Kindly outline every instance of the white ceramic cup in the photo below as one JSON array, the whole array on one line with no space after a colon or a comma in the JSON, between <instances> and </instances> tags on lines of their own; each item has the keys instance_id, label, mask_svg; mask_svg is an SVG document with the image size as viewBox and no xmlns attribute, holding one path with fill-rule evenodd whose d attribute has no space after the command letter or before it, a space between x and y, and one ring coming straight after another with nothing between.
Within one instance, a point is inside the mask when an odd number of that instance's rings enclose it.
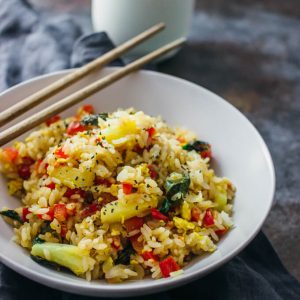
<instances>
[{"instance_id":1,"label":"white ceramic cup","mask_svg":"<svg viewBox=\"0 0 300 300\"><path fill-rule=\"evenodd\" d=\"M130 59L139 57L146 54L155 49L177 38L187 36L194 5L194 0L92 0L92 20L95 31L106 31L109 35L114 43L118 45L159 22L163 22L167 25L166 29L134 49L125 56Z\"/></svg>"}]
</instances>

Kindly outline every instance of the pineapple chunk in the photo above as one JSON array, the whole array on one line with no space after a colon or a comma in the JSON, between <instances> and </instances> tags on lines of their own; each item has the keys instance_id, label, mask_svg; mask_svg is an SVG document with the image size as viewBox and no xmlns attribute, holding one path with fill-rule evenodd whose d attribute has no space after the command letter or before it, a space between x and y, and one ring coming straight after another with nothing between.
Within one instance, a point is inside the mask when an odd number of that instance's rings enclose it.
<instances>
[{"instance_id":1,"label":"pineapple chunk","mask_svg":"<svg viewBox=\"0 0 300 300\"><path fill-rule=\"evenodd\" d=\"M114 140L117 140L127 135L134 134L138 133L138 129L135 122L131 120L122 120L120 124L113 126L115 125L113 125L102 130L102 134L105 136L106 140L110 143Z\"/></svg>"},{"instance_id":2,"label":"pineapple chunk","mask_svg":"<svg viewBox=\"0 0 300 300\"><path fill-rule=\"evenodd\" d=\"M129 201L117 200L109 203L104 206L101 210L101 221L104 223L110 223L123 222L123 221L136 216L142 213L146 212L152 208L157 207L158 202L157 198L153 198L153 199L149 201L145 201L144 203L138 203L134 201Z\"/></svg>"},{"instance_id":3,"label":"pineapple chunk","mask_svg":"<svg viewBox=\"0 0 300 300\"><path fill-rule=\"evenodd\" d=\"M182 218L188 221L192 220L191 219L191 210L190 206L187 201L183 201L181 208L181 214Z\"/></svg>"},{"instance_id":4,"label":"pineapple chunk","mask_svg":"<svg viewBox=\"0 0 300 300\"><path fill-rule=\"evenodd\" d=\"M60 166L62 167L55 168L49 175L61 181L63 184L72 189L77 188L89 187L93 185L95 176L93 172L86 170L82 172L78 169L67 166Z\"/></svg>"}]
</instances>

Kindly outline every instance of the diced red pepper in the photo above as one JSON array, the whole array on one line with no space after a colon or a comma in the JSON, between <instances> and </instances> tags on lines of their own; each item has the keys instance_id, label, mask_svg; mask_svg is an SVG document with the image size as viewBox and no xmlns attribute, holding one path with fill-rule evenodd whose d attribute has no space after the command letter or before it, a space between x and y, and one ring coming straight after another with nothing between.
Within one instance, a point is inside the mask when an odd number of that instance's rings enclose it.
<instances>
[{"instance_id":1,"label":"diced red pepper","mask_svg":"<svg viewBox=\"0 0 300 300\"><path fill-rule=\"evenodd\" d=\"M25 165L30 165L34 164L35 161L30 157L27 156L22 158L22 163Z\"/></svg>"},{"instance_id":2,"label":"diced red pepper","mask_svg":"<svg viewBox=\"0 0 300 300\"><path fill-rule=\"evenodd\" d=\"M152 208L151 210L151 214L154 219L162 220L166 222L170 221L169 220L169 218L160 212L155 208Z\"/></svg>"},{"instance_id":3,"label":"diced red pepper","mask_svg":"<svg viewBox=\"0 0 300 300\"><path fill-rule=\"evenodd\" d=\"M210 209L207 209L204 216L203 221L203 222L205 226L210 226L214 225L214 219L212 213Z\"/></svg>"},{"instance_id":4,"label":"diced red pepper","mask_svg":"<svg viewBox=\"0 0 300 300\"><path fill-rule=\"evenodd\" d=\"M24 180L25 180L29 179L31 174L30 167L29 165L22 164L18 166L18 173L19 177L23 179Z\"/></svg>"},{"instance_id":5,"label":"diced red pepper","mask_svg":"<svg viewBox=\"0 0 300 300\"><path fill-rule=\"evenodd\" d=\"M161 272L164 278L169 277L171 272L174 272L179 270L180 268L176 262L173 257L167 257L166 259L162 260L159 264Z\"/></svg>"},{"instance_id":6,"label":"diced red pepper","mask_svg":"<svg viewBox=\"0 0 300 300\"><path fill-rule=\"evenodd\" d=\"M200 209L196 207L193 207L191 210L191 219L192 221L197 222L199 220L200 216Z\"/></svg>"},{"instance_id":7,"label":"diced red pepper","mask_svg":"<svg viewBox=\"0 0 300 300\"><path fill-rule=\"evenodd\" d=\"M22 218L23 222L27 222L28 221L27 216L27 215L31 213L32 212L30 212L28 207L24 207L22 211Z\"/></svg>"},{"instance_id":8,"label":"diced red pepper","mask_svg":"<svg viewBox=\"0 0 300 300\"><path fill-rule=\"evenodd\" d=\"M70 123L67 129L67 134L70 135L74 135L78 133L79 132L85 131L85 126L83 125L78 121L74 121Z\"/></svg>"},{"instance_id":9,"label":"diced red pepper","mask_svg":"<svg viewBox=\"0 0 300 300\"><path fill-rule=\"evenodd\" d=\"M63 151L62 147L60 147L56 149L55 153L54 153L57 158L63 158L65 159L69 157L69 155L68 155Z\"/></svg>"},{"instance_id":10,"label":"diced red pepper","mask_svg":"<svg viewBox=\"0 0 300 300\"><path fill-rule=\"evenodd\" d=\"M148 260L151 259L155 261L158 261L158 257L155 255L154 255L152 251L147 251L142 253L142 258L143 256L144 260Z\"/></svg>"},{"instance_id":11,"label":"diced red pepper","mask_svg":"<svg viewBox=\"0 0 300 300\"><path fill-rule=\"evenodd\" d=\"M68 231L68 230L67 226L63 225L62 227L61 225L61 232L60 233L61 237L65 238Z\"/></svg>"},{"instance_id":12,"label":"diced red pepper","mask_svg":"<svg viewBox=\"0 0 300 300\"><path fill-rule=\"evenodd\" d=\"M85 192L85 191L78 188L74 189L67 188L67 190L64 195L64 196L69 198L73 195L75 194L79 194L82 198L84 198L86 193Z\"/></svg>"},{"instance_id":13,"label":"diced red pepper","mask_svg":"<svg viewBox=\"0 0 300 300\"><path fill-rule=\"evenodd\" d=\"M55 184L56 183L52 182L49 184L45 186L49 188L52 190L55 189Z\"/></svg>"},{"instance_id":14,"label":"diced red pepper","mask_svg":"<svg viewBox=\"0 0 300 300\"><path fill-rule=\"evenodd\" d=\"M181 144L185 144L186 142L185 138L181 137L177 137L176 140L180 142Z\"/></svg>"},{"instance_id":15,"label":"diced red pepper","mask_svg":"<svg viewBox=\"0 0 300 300\"><path fill-rule=\"evenodd\" d=\"M68 216L66 206L65 204L55 204L54 207L54 218L55 218L60 222L64 222L66 220Z\"/></svg>"},{"instance_id":16,"label":"diced red pepper","mask_svg":"<svg viewBox=\"0 0 300 300\"><path fill-rule=\"evenodd\" d=\"M124 194L125 194L127 195L132 193L133 186L131 185L133 184L127 183L123 183L122 186Z\"/></svg>"},{"instance_id":17,"label":"diced red pepper","mask_svg":"<svg viewBox=\"0 0 300 300\"><path fill-rule=\"evenodd\" d=\"M17 158L19 154L18 150L13 147L8 147L3 149L3 154L4 154L7 161L11 162L15 162L15 161Z\"/></svg>"},{"instance_id":18,"label":"diced red pepper","mask_svg":"<svg viewBox=\"0 0 300 300\"><path fill-rule=\"evenodd\" d=\"M49 221L53 221L54 217L54 209L53 207L49 207L49 209L47 213L43 214L39 214L37 215L40 219Z\"/></svg>"},{"instance_id":19,"label":"diced red pepper","mask_svg":"<svg viewBox=\"0 0 300 300\"><path fill-rule=\"evenodd\" d=\"M144 150L145 149L139 146L141 145L137 144L133 147L133 151L139 154L140 156L143 152Z\"/></svg>"},{"instance_id":20,"label":"diced red pepper","mask_svg":"<svg viewBox=\"0 0 300 300\"><path fill-rule=\"evenodd\" d=\"M152 179L156 180L158 177L158 173L157 173L152 165L148 165L148 167L151 179Z\"/></svg>"},{"instance_id":21,"label":"diced red pepper","mask_svg":"<svg viewBox=\"0 0 300 300\"><path fill-rule=\"evenodd\" d=\"M221 235L225 234L228 230L227 228L223 228L225 229L216 230L215 233L220 236Z\"/></svg>"},{"instance_id":22,"label":"diced red pepper","mask_svg":"<svg viewBox=\"0 0 300 300\"><path fill-rule=\"evenodd\" d=\"M212 145L208 144L208 149L200 152L200 154L202 158L208 158L206 157L211 158L212 158L212 151L211 146Z\"/></svg>"},{"instance_id":23,"label":"diced red pepper","mask_svg":"<svg viewBox=\"0 0 300 300\"><path fill-rule=\"evenodd\" d=\"M148 131L148 134L151 139L153 136L154 136L156 131L154 127L150 127L147 131Z\"/></svg>"},{"instance_id":24,"label":"diced red pepper","mask_svg":"<svg viewBox=\"0 0 300 300\"><path fill-rule=\"evenodd\" d=\"M46 121L46 125L49 126L54 123L60 120L62 118L58 115L56 115L50 118Z\"/></svg>"},{"instance_id":25,"label":"diced red pepper","mask_svg":"<svg viewBox=\"0 0 300 300\"><path fill-rule=\"evenodd\" d=\"M124 222L125 229L126 227L127 232L129 232L140 229L143 226L144 222L143 218L135 217L128 219Z\"/></svg>"},{"instance_id":26,"label":"diced red pepper","mask_svg":"<svg viewBox=\"0 0 300 300\"><path fill-rule=\"evenodd\" d=\"M89 114L93 114L94 112L94 107L92 105L86 104L88 105L84 105L82 108L83 111Z\"/></svg>"},{"instance_id":27,"label":"diced red pepper","mask_svg":"<svg viewBox=\"0 0 300 300\"><path fill-rule=\"evenodd\" d=\"M119 250L121 245L120 238L118 237L113 237L113 240L111 244L113 248L116 248L114 249Z\"/></svg>"},{"instance_id":28,"label":"diced red pepper","mask_svg":"<svg viewBox=\"0 0 300 300\"><path fill-rule=\"evenodd\" d=\"M137 253L141 253L143 249L144 246L143 241L140 241L138 240L141 235L140 234L136 234L138 235L135 235L131 237L130 238L131 243L133 248Z\"/></svg>"},{"instance_id":29,"label":"diced red pepper","mask_svg":"<svg viewBox=\"0 0 300 300\"><path fill-rule=\"evenodd\" d=\"M95 184L100 185L104 185L108 187L110 187L112 184L109 179L100 177L98 176L96 176L95 180Z\"/></svg>"},{"instance_id":30,"label":"diced red pepper","mask_svg":"<svg viewBox=\"0 0 300 300\"><path fill-rule=\"evenodd\" d=\"M98 205L97 203L93 203L89 205L81 211L81 217L84 218L85 218L94 214L98 211Z\"/></svg>"}]
</instances>

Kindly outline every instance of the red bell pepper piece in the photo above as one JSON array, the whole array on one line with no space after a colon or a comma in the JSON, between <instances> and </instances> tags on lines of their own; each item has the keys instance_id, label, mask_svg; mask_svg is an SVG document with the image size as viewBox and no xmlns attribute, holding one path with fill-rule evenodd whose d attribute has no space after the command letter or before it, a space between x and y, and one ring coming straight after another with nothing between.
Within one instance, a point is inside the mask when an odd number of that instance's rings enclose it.
<instances>
[{"instance_id":1,"label":"red bell pepper piece","mask_svg":"<svg viewBox=\"0 0 300 300\"><path fill-rule=\"evenodd\" d=\"M28 207L24 207L22 211L22 218L23 222L24 222L28 221L27 216L27 215L31 213L32 212L30 212Z\"/></svg>"},{"instance_id":2,"label":"red bell pepper piece","mask_svg":"<svg viewBox=\"0 0 300 300\"><path fill-rule=\"evenodd\" d=\"M214 219L212 213L210 209L207 209L203 219L203 222L205 226L210 226L214 225Z\"/></svg>"},{"instance_id":3,"label":"red bell pepper piece","mask_svg":"<svg viewBox=\"0 0 300 300\"><path fill-rule=\"evenodd\" d=\"M74 135L78 133L79 132L85 131L85 126L83 125L78 121L74 121L70 123L67 129L67 134L70 135Z\"/></svg>"},{"instance_id":4,"label":"red bell pepper piece","mask_svg":"<svg viewBox=\"0 0 300 300\"><path fill-rule=\"evenodd\" d=\"M125 194L127 195L132 193L132 188L133 188L132 184L128 183L123 183L122 186L124 194Z\"/></svg>"},{"instance_id":5,"label":"red bell pepper piece","mask_svg":"<svg viewBox=\"0 0 300 300\"><path fill-rule=\"evenodd\" d=\"M192 221L197 222L199 220L200 216L200 209L196 207L193 207L191 210L191 219Z\"/></svg>"},{"instance_id":6,"label":"red bell pepper piece","mask_svg":"<svg viewBox=\"0 0 300 300\"><path fill-rule=\"evenodd\" d=\"M19 154L18 150L13 147L8 147L3 149L3 154L4 154L7 161L11 162L15 162L15 161L17 158Z\"/></svg>"},{"instance_id":7,"label":"red bell pepper piece","mask_svg":"<svg viewBox=\"0 0 300 300\"><path fill-rule=\"evenodd\" d=\"M180 268L176 262L173 257L167 257L167 258L160 262L159 264L163 277L169 277L171 272L178 271Z\"/></svg>"},{"instance_id":8,"label":"red bell pepper piece","mask_svg":"<svg viewBox=\"0 0 300 300\"><path fill-rule=\"evenodd\" d=\"M73 189L67 188L67 190L64 195L66 197L70 198L72 195L77 194L79 194L83 199L85 196L85 191L78 188Z\"/></svg>"},{"instance_id":9,"label":"red bell pepper piece","mask_svg":"<svg viewBox=\"0 0 300 300\"><path fill-rule=\"evenodd\" d=\"M30 166L25 164L22 164L18 166L18 173L19 177L25 180L29 179L30 175L31 175Z\"/></svg>"},{"instance_id":10,"label":"red bell pepper piece","mask_svg":"<svg viewBox=\"0 0 300 300\"><path fill-rule=\"evenodd\" d=\"M154 136L156 131L154 127L150 127L147 131L148 131L148 134L151 139L153 136Z\"/></svg>"},{"instance_id":11,"label":"red bell pepper piece","mask_svg":"<svg viewBox=\"0 0 300 300\"><path fill-rule=\"evenodd\" d=\"M124 222L125 229L126 227L127 232L131 232L131 231L140 229L143 226L144 222L143 218L135 217L128 219Z\"/></svg>"},{"instance_id":12,"label":"red bell pepper piece","mask_svg":"<svg viewBox=\"0 0 300 300\"><path fill-rule=\"evenodd\" d=\"M148 165L148 167L151 179L155 179L154 180L158 178L158 173L157 173L152 165Z\"/></svg>"},{"instance_id":13,"label":"red bell pepper piece","mask_svg":"<svg viewBox=\"0 0 300 300\"><path fill-rule=\"evenodd\" d=\"M155 255L154 255L152 251L147 251L142 253L142 257L143 257L145 261L148 260L153 259L154 261L158 261L158 257Z\"/></svg>"},{"instance_id":14,"label":"red bell pepper piece","mask_svg":"<svg viewBox=\"0 0 300 300\"><path fill-rule=\"evenodd\" d=\"M67 211L66 206L65 204L55 204L53 210L54 208L54 218L56 218L59 222L63 222L67 219L68 215Z\"/></svg>"},{"instance_id":15,"label":"red bell pepper piece","mask_svg":"<svg viewBox=\"0 0 300 300\"><path fill-rule=\"evenodd\" d=\"M55 189L55 184L56 183L52 182L49 184L45 186L49 188L52 190Z\"/></svg>"},{"instance_id":16,"label":"red bell pepper piece","mask_svg":"<svg viewBox=\"0 0 300 300\"><path fill-rule=\"evenodd\" d=\"M46 121L46 125L49 126L54 123L60 120L62 118L58 115L54 115L54 116L50 118Z\"/></svg>"},{"instance_id":17,"label":"red bell pepper piece","mask_svg":"<svg viewBox=\"0 0 300 300\"><path fill-rule=\"evenodd\" d=\"M92 105L86 104L88 105L84 105L82 108L83 111L89 114L93 114L94 110L94 107Z\"/></svg>"},{"instance_id":18,"label":"red bell pepper piece","mask_svg":"<svg viewBox=\"0 0 300 300\"><path fill-rule=\"evenodd\" d=\"M224 234L229 230L226 228L222 229L220 229L215 231L215 233L219 236Z\"/></svg>"},{"instance_id":19,"label":"red bell pepper piece","mask_svg":"<svg viewBox=\"0 0 300 300\"><path fill-rule=\"evenodd\" d=\"M151 210L151 214L154 219L162 220L166 222L170 221L169 220L169 218L160 212L155 208L152 208Z\"/></svg>"},{"instance_id":20,"label":"red bell pepper piece","mask_svg":"<svg viewBox=\"0 0 300 300\"><path fill-rule=\"evenodd\" d=\"M54 217L54 209L53 207L49 207L49 209L47 213L43 214L39 214L37 215L40 219L49 221L53 221Z\"/></svg>"},{"instance_id":21,"label":"red bell pepper piece","mask_svg":"<svg viewBox=\"0 0 300 300\"><path fill-rule=\"evenodd\" d=\"M98 205L97 203L93 203L89 205L81 211L81 214L80 214L82 218L85 218L94 214L98 211Z\"/></svg>"},{"instance_id":22,"label":"red bell pepper piece","mask_svg":"<svg viewBox=\"0 0 300 300\"><path fill-rule=\"evenodd\" d=\"M63 158L65 159L69 157L69 155L68 155L63 151L62 147L60 147L56 149L55 153L54 153L57 158Z\"/></svg>"}]
</instances>

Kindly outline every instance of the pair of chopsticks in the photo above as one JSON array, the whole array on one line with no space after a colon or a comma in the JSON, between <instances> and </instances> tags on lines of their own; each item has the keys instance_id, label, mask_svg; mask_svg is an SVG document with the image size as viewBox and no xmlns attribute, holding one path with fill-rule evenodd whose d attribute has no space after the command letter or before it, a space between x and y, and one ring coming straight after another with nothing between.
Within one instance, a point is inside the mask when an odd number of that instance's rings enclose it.
<instances>
[{"instance_id":1,"label":"pair of chopsticks","mask_svg":"<svg viewBox=\"0 0 300 300\"><path fill-rule=\"evenodd\" d=\"M5 144L57 114L67 109L108 86L129 74L139 69L143 66L162 55L180 46L185 42L185 38L179 38L138 59L123 67L83 88L53 104L5 130L0 133L0 146ZM58 80L46 87L31 95L20 102L0 113L0 127L51 97L77 81L93 71L101 68L110 62L119 57L127 51L164 29L166 25L159 23L117 47L91 62Z\"/></svg>"}]
</instances>

